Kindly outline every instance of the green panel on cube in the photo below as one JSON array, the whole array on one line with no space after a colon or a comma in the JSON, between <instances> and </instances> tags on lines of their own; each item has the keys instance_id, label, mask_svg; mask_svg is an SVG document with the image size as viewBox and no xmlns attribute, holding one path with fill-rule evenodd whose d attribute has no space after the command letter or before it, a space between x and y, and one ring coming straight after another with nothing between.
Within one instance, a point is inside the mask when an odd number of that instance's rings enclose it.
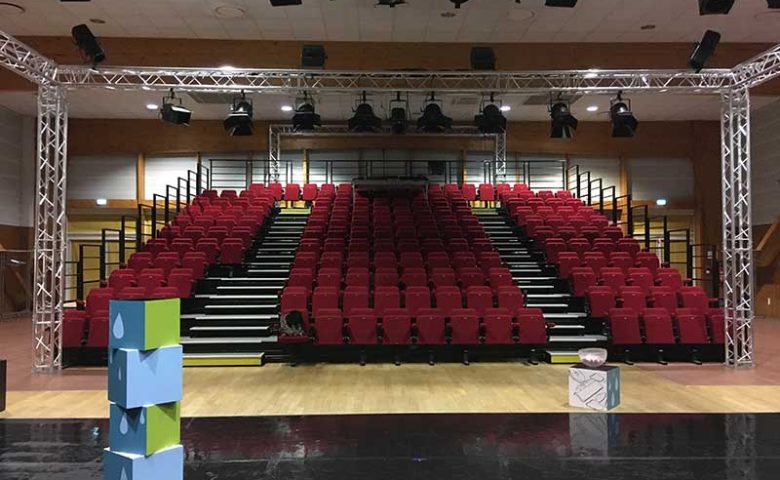
<instances>
[{"instance_id":1,"label":"green panel on cube","mask_svg":"<svg viewBox=\"0 0 780 480\"><path fill-rule=\"evenodd\" d=\"M142 351L146 351L164 347L178 345L180 341L180 299L164 299L162 300L114 300L110 302L109 349L134 349Z\"/></svg>"},{"instance_id":2,"label":"green panel on cube","mask_svg":"<svg viewBox=\"0 0 780 480\"><path fill-rule=\"evenodd\" d=\"M176 445L180 443L180 402L173 402L164 404L152 405L131 409L125 409L115 403L111 403L110 416L110 444L112 450L122 452L148 456Z\"/></svg>"}]
</instances>

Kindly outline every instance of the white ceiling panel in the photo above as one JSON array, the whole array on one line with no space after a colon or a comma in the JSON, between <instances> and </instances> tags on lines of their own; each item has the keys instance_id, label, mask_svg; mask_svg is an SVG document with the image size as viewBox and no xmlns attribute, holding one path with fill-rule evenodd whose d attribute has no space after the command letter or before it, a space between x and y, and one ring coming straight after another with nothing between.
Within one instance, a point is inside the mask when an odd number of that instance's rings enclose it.
<instances>
[{"instance_id":1,"label":"white ceiling panel","mask_svg":"<svg viewBox=\"0 0 780 480\"><path fill-rule=\"evenodd\" d=\"M376 6L376 0L303 0L303 6L271 7L269 0L95 0L84 2L61 2L57 0L9 0L27 10L23 15L0 15L0 29L15 35L68 35L73 25L96 19L105 20L105 24L89 24L97 35L109 37L134 37L227 38L240 39L432 42L627 42L646 41L657 42L698 41L706 28L720 30L724 42L780 42L780 10L769 11L764 0L739 0L728 16L699 16L696 0L582 0L573 9L544 7L544 0L524 0L519 4L513 0L471 0L456 11L448 0L407 0L407 5L392 8ZM231 18L219 17L218 9L232 11ZM654 29L640 30L646 25L654 25Z\"/></svg>"}]
</instances>

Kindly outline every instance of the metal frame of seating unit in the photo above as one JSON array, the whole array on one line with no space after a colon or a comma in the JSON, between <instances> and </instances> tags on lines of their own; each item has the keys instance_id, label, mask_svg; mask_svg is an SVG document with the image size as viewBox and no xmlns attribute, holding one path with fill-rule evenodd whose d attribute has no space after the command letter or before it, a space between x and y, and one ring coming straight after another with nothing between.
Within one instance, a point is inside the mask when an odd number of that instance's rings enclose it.
<instances>
[{"instance_id":1,"label":"metal frame of seating unit","mask_svg":"<svg viewBox=\"0 0 780 480\"><path fill-rule=\"evenodd\" d=\"M314 131L296 131L292 125L270 125L269 130L269 164L270 180L279 182L282 137L286 136L309 137L358 136L372 135L385 136L394 136L390 127L383 127L382 131L374 133L360 133L350 132L346 125L325 125ZM495 143L494 156L493 183L506 181L506 132L491 134L482 133L474 126L454 126L450 131L435 134L429 133L418 133L410 132L403 136L431 137L430 136L492 138Z\"/></svg>"},{"instance_id":2,"label":"metal frame of seating unit","mask_svg":"<svg viewBox=\"0 0 780 480\"><path fill-rule=\"evenodd\" d=\"M730 69L704 70L699 73L677 70L580 70L537 72L484 72L432 71L420 72L378 71L353 72L301 70L205 69L181 68L60 66L10 35L0 31L0 64L38 85L38 138L35 236L34 331L34 369L38 372L62 368L62 323L65 253L65 203L68 114L67 90L89 88L167 91L172 88L185 91L296 93L301 91L338 93L406 91L427 92L433 90L449 93L573 93L614 94L618 93L717 94L721 96L724 290L726 317L726 364L734 367L751 366L753 362L752 322L754 315L753 251L751 208L750 96L749 89L780 76L780 45Z\"/></svg>"}]
</instances>

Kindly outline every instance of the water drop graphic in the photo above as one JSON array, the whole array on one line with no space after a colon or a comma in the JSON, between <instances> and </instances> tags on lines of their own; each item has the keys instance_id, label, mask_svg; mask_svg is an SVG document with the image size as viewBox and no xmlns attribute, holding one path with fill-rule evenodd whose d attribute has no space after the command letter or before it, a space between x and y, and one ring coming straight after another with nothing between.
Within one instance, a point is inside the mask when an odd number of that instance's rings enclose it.
<instances>
[{"instance_id":1,"label":"water drop graphic","mask_svg":"<svg viewBox=\"0 0 780 480\"><path fill-rule=\"evenodd\" d=\"M115 338L120 339L124 338L125 331L122 317L120 312L116 318L114 323L113 330L113 334Z\"/></svg>"},{"instance_id":2,"label":"water drop graphic","mask_svg":"<svg viewBox=\"0 0 780 480\"><path fill-rule=\"evenodd\" d=\"M118 380L121 381L122 381L122 371L120 367L118 370Z\"/></svg>"},{"instance_id":3,"label":"water drop graphic","mask_svg":"<svg viewBox=\"0 0 780 480\"><path fill-rule=\"evenodd\" d=\"M126 435L128 433L129 427L127 419L127 414L123 413L119 428L122 435Z\"/></svg>"},{"instance_id":4,"label":"water drop graphic","mask_svg":"<svg viewBox=\"0 0 780 480\"><path fill-rule=\"evenodd\" d=\"M139 420L141 425L144 425L145 423L145 416L143 408L141 411L140 418Z\"/></svg>"},{"instance_id":5,"label":"water drop graphic","mask_svg":"<svg viewBox=\"0 0 780 480\"><path fill-rule=\"evenodd\" d=\"M121 473L120 480L128 480L127 474L125 469L123 466Z\"/></svg>"}]
</instances>

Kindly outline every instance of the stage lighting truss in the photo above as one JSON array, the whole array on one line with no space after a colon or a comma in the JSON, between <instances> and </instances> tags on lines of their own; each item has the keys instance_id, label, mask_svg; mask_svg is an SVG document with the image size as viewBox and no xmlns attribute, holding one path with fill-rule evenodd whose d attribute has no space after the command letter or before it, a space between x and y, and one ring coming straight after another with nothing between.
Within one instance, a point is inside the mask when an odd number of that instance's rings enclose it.
<instances>
[{"instance_id":1,"label":"stage lighting truss","mask_svg":"<svg viewBox=\"0 0 780 480\"><path fill-rule=\"evenodd\" d=\"M287 70L237 70L131 67L99 67L96 71L82 66L61 66L0 30L0 64L39 85L38 106L38 167L36 199L34 329L34 368L39 371L61 369L61 327L62 323L65 216L65 176L67 144L67 112L66 89L100 88L130 90L236 92L240 91L293 94L300 92L421 92L435 90L446 93L478 94L485 91L516 94L565 93L607 94L647 92L691 94L720 94L722 99L722 141L724 246L723 250L727 364L734 367L751 366L753 362L752 321L753 317L752 244L750 209L750 142L749 89L780 76L780 45L730 69L706 69L699 73L675 70L585 70L534 72L354 72ZM498 161L500 151L506 152L505 138L498 135L496 150L497 181L501 181L507 164ZM280 151L279 133L270 127L270 151ZM274 179L279 180L279 156L272 154L270 164Z\"/></svg>"}]
</instances>

